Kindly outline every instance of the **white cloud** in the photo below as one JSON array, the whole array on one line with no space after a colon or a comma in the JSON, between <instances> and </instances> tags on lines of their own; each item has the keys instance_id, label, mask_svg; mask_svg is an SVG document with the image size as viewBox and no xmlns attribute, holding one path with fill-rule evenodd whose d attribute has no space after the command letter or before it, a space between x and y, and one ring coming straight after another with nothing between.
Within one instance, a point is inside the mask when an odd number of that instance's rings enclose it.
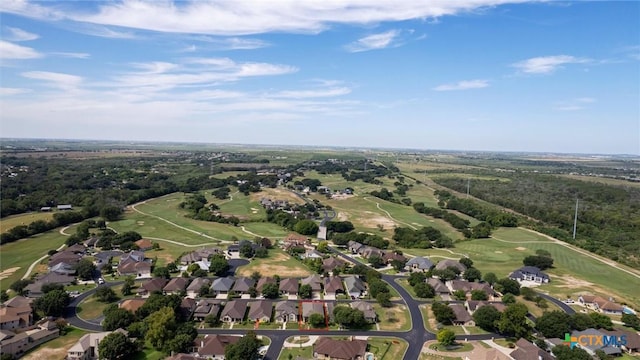
<instances>
[{"instance_id":1,"label":"white cloud","mask_svg":"<svg viewBox=\"0 0 640 360\"><path fill-rule=\"evenodd\" d=\"M43 55L32 48L19 45L6 41L0 40L0 59L30 59L39 58Z\"/></svg>"},{"instance_id":2,"label":"white cloud","mask_svg":"<svg viewBox=\"0 0 640 360\"><path fill-rule=\"evenodd\" d=\"M64 18L82 22L110 26L116 26L164 32L221 35L225 36L280 32L316 33L326 29L333 24L373 24L385 22L418 19L427 20L505 3L518 3L526 0L463 0L449 1L445 0L431 1L399 0L395 1L365 0L306 1L294 0L279 0L276 5L271 1L236 1L218 0L200 1L196 0L184 1L165 0L161 1L126 0L114 2L102 2L97 10L89 12L85 9L81 12L58 6L47 6L42 3L31 3L24 0L5 0L0 3L0 11L15 13L25 16L46 19L57 19Z\"/></svg>"},{"instance_id":3,"label":"white cloud","mask_svg":"<svg viewBox=\"0 0 640 360\"><path fill-rule=\"evenodd\" d=\"M4 96L8 96L21 94L30 92L32 90L28 89L20 88L16 88L0 87L0 95Z\"/></svg>"},{"instance_id":4,"label":"white cloud","mask_svg":"<svg viewBox=\"0 0 640 360\"><path fill-rule=\"evenodd\" d=\"M90 54L86 53L66 52L53 52L49 54L61 57L69 58L82 59L86 59L90 58Z\"/></svg>"},{"instance_id":5,"label":"white cloud","mask_svg":"<svg viewBox=\"0 0 640 360\"><path fill-rule=\"evenodd\" d=\"M517 68L524 73L541 74L546 74L552 72L566 64L577 64L590 62L590 60L567 55L556 55L554 56L547 56L531 58L514 64L512 66Z\"/></svg>"},{"instance_id":6,"label":"white cloud","mask_svg":"<svg viewBox=\"0 0 640 360\"><path fill-rule=\"evenodd\" d=\"M400 33L400 31L396 30L391 30L386 32L370 35L362 38L352 43L345 46L346 50L352 52L359 52L380 49L382 49L390 46Z\"/></svg>"},{"instance_id":7,"label":"white cloud","mask_svg":"<svg viewBox=\"0 0 640 360\"><path fill-rule=\"evenodd\" d=\"M306 98L331 97L339 96L344 95L351 93L351 89L346 87L338 87L336 88L321 89L309 90L291 90L281 91L270 95L271 97L282 98L291 98L295 99Z\"/></svg>"},{"instance_id":8,"label":"white cloud","mask_svg":"<svg viewBox=\"0 0 640 360\"><path fill-rule=\"evenodd\" d=\"M438 91L447 91L462 90L473 89L484 88L489 86L489 80L475 79L477 80L469 80L461 81L454 83L444 84L434 87L433 90Z\"/></svg>"},{"instance_id":9,"label":"white cloud","mask_svg":"<svg viewBox=\"0 0 640 360\"><path fill-rule=\"evenodd\" d=\"M36 34L30 33L21 29L12 27L7 27L8 32L9 30L9 36L8 34L7 40L19 42L20 41L29 41L34 40L39 38L40 36Z\"/></svg>"},{"instance_id":10,"label":"white cloud","mask_svg":"<svg viewBox=\"0 0 640 360\"><path fill-rule=\"evenodd\" d=\"M43 71L30 71L28 72L23 72L21 75L26 78L43 81L50 86L58 88L65 90L69 90L74 89L82 83L83 79L78 76L62 73Z\"/></svg>"},{"instance_id":11,"label":"white cloud","mask_svg":"<svg viewBox=\"0 0 640 360\"><path fill-rule=\"evenodd\" d=\"M576 111L584 109L587 105L596 102L596 99L589 97L582 97L564 101L558 102L554 108L555 110L564 111Z\"/></svg>"}]
</instances>

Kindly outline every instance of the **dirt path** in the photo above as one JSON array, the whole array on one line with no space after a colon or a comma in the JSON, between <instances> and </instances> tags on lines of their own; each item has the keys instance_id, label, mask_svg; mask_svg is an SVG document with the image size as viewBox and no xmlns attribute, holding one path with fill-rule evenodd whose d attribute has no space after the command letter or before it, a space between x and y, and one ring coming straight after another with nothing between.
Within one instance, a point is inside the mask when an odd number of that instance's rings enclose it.
<instances>
[{"instance_id":1,"label":"dirt path","mask_svg":"<svg viewBox=\"0 0 640 360\"><path fill-rule=\"evenodd\" d=\"M130 208L136 212L143 215L152 217L165 222L173 226L181 229L204 237L216 241L228 243L229 241L213 237L202 232L197 231L177 224L161 217L155 215L149 214L137 209L136 206L147 203L148 200L147 200L131 205Z\"/></svg>"},{"instance_id":2,"label":"dirt path","mask_svg":"<svg viewBox=\"0 0 640 360\"><path fill-rule=\"evenodd\" d=\"M375 203L377 208L386 214L387 217L391 220L397 223L399 223L407 226L414 230L417 230L417 228L410 224L396 219L392 217L390 213L386 210L382 208L378 202L370 199L367 197L363 197L364 200Z\"/></svg>"}]
</instances>

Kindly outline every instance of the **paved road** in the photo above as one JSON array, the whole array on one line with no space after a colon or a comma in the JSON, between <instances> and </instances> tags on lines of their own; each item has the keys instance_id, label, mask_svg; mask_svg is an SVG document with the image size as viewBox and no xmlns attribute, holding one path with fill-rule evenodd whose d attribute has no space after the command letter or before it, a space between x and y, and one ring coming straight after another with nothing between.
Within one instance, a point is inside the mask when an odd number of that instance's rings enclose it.
<instances>
[{"instance_id":1,"label":"paved road","mask_svg":"<svg viewBox=\"0 0 640 360\"><path fill-rule=\"evenodd\" d=\"M546 300L551 302L555 304L561 308L564 312L570 315L574 314L577 312L575 310L565 303L561 301L546 294L540 293L541 292L536 292L536 294L540 296Z\"/></svg>"}]
</instances>

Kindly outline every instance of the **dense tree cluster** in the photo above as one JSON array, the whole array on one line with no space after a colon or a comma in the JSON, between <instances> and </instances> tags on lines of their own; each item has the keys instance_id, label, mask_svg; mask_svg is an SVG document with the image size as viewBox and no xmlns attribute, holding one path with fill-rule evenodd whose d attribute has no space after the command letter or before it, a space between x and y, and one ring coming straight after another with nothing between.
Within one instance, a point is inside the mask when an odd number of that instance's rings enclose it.
<instances>
[{"instance_id":1,"label":"dense tree cluster","mask_svg":"<svg viewBox=\"0 0 640 360\"><path fill-rule=\"evenodd\" d=\"M446 248L453 247L453 241L448 237L443 234L437 229L431 226L427 226L417 230L415 230L405 227L396 227L394 230L393 240L395 240L397 245L406 248L430 248L434 247L441 248Z\"/></svg>"},{"instance_id":2,"label":"dense tree cluster","mask_svg":"<svg viewBox=\"0 0 640 360\"><path fill-rule=\"evenodd\" d=\"M239 225L240 219L234 216L224 216L218 212L219 208L216 204L212 203L208 204L208 202L204 195L200 194L194 194L187 197L183 202L179 204L179 207L183 208L189 211L189 217L198 220L222 223L227 224L231 224L235 226Z\"/></svg>"},{"instance_id":3,"label":"dense tree cluster","mask_svg":"<svg viewBox=\"0 0 640 360\"><path fill-rule=\"evenodd\" d=\"M425 204L421 202L413 204L414 209L418 212L435 218L442 219L450 224L455 228L460 231L468 238L472 237L472 232L468 229L471 222L443 209L425 206Z\"/></svg>"},{"instance_id":4,"label":"dense tree cluster","mask_svg":"<svg viewBox=\"0 0 640 360\"><path fill-rule=\"evenodd\" d=\"M583 248L636 267L640 267L640 259L631 255L640 253L640 243L635 235L640 225L640 189L630 186L626 187L564 178L551 175L526 173L502 174L510 181L474 180L471 192L474 196L492 203L512 209L543 222L530 224L534 229L568 242L572 242ZM440 184L458 191L466 189L466 180L453 177L442 177L435 180ZM578 211L577 238L573 242L572 235L576 198L581 199Z\"/></svg>"},{"instance_id":5,"label":"dense tree cluster","mask_svg":"<svg viewBox=\"0 0 640 360\"><path fill-rule=\"evenodd\" d=\"M327 231L333 233L346 233L354 230L354 224L349 221L327 221L325 224L326 228L327 226Z\"/></svg>"},{"instance_id":6,"label":"dense tree cluster","mask_svg":"<svg viewBox=\"0 0 640 360\"><path fill-rule=\"evenodd\" d=\"M377 235L364 233L352 232L340 234L333 234L332 239L335 245L344 246L350 241L354 241L366 245L374 247L381 249L387 249L389 245L389 241L384 239Z\"/></svg>"},{"instance_id":7,"label":"dense tree cluster","mask_svg":"<svg viewBox=\"0 0 640 360\"><path fill-rule=\"evenodd\" d=\"M503 226L506 227L514 227L518 226L518 219L515 215L502 211L497 210L491 207L470 199L461 199L446 191L437 190L435 193L438 197L440 206L447 209L456 210L473 217L481 221L486 222L495 228Z\"/></svg>"}]
</instances>

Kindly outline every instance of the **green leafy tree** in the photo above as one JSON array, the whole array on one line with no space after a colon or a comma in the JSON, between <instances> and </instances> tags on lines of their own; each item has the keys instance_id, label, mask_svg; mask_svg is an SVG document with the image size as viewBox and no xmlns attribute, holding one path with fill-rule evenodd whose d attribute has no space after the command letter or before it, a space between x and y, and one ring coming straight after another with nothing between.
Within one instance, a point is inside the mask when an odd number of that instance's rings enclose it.
<instances>
[{"instance_id":1,"label":"green leafy tree","mask_svg":"<svg viewBox=\"0 0 640 360\"><path fill-rule=\"evenodd\" d=\"M528 287L522 287L520 290L520 294L522 295L525 300L531 301L535 301L536 296L537 296L534 290Z\"/></svg>"},{"instance_id":2,"label":"green leafy tree","mask_svg":"<svg viewBox=\"0 0 640 360\"><path fill-rule=\"evenodd\" d=\"M432 303L432 310L436 319L440 323L445 324L451 324L455 318L455 314L453 310L448 305L437 302Z\"/></svg>"},{"instance_id":3,"label":"green leafy tree","mask_svg":"<svg viewBox=\"0 0 640 360\"><path fill-rule=\"evenodd\" d=\"M485 301L488 300L488 296L486 292L482 290L472 290L471 295L471 300Z\"/></svg>"},{"instance_id":4,"label":"green leafy tree","mask_svg":"<svg viewBox=\"0 0 640 360\"><path fill-rule=\"evenodd\" d=\"M482 276L481 272L477 269L473 267L469 267L465 272L464 271L463 278L471 282L473 282L482 278Z\"/></svg>"},{"instance_id":5,"label":"green leafy tree","mask_svg":"<svg viewBox=\"0 0 640 360\"><path fill-rule=\"evenodd\" d=\"M262 344L253 331L249 331L235 344L230 344L225 347L225 360L258 360L260 357L258 351Z\"/></svg>"},{"instance_id":6,"label":"green leafy tree","mask_svg":"<svg viewBox=\"0 0 640 360\"><path fill-rule=\"evenodd\" d=\"M507 278L501 278L503 279L499 279L496 283L496 290L502 293L503 295L508 293L516 296L520 295L520 284L515 280L514 280Z\"/></svg>"},{"instance_id":7,"label":"green leafy tree","mask_svg":"<svg viewBox=\"0 0 640 360\"><path fill-rule=\"evenodd\" d=\"M376 299L379 304L383 307L392 307L393 305L391 301L391 297L390 293L386 292L382 292L377 294Z\"/></svg>"},{"instance_id":8,"label":"green leafy tree","mask_svg":"<svg viewBox=\"0 0 640 360\"><path fill-rule=\"evenodd\" d=\"M473 314L473 318L477 326L486 331L495 332L497 327L497 323L501 317L501 313L493 306L489 305L485 305L477 309Z\"/></svg>"},{"instance_id":9,"label":"green leafy tree","mask_svg":"<svg viewBox=\"0 0 640 360\"><path fill-rule=\"evenodd\" d=\"M584 350L578 347L570 348L568 346L560 345L552 348L552 353L556 356L556 360L592 360L593 358Z\"/></svg>"},{"instance_id":10,"label":"green leafy tree","mask_svg":"<svg viewBox=\"0 0 640 360\"><path fill-rule=\"evenodd\" d=\"M299 292L298 294L301 299L311 299L312 297L312 288L310 285L306 284L299 286Z\"/></svg>"},{"instance_id":11,"label":"green leafy tree","mask_svg":"<svg viewBox=\"0 0 640 360\"><path fill-rule=\"evenodd\" d=\"M9 288L15 292L19 295L24 295L24 290L30 283L31 285L31 281L26 279L22 279L16 281L11 284Z\"/></svg>"},{"instance_id":12,"label":"green leafy tree","mask_svg":"<svg viewBox=\"0 0 640 360\"><path fill-rule=\"evenodd\" d=\"M563 338L565 333L569 333L571 330L571 316L562 311L552 311L544 313L544 314L536 319L536 329L544 336L548 338Z\"/></svg>"},{"instance_id":13,"label":"green leafy tree","mask_svg":"<svg viewBox=\"0 0 640 360\"><path fill-rule=\"evenodd\" d=\"M131 295L134 284L135 284L134 281L133 277L129 276L125 279L123 286L121 290L122 295L125 296Z\"/></svg>"},{"instance_id":14,"label":"green leafy tree","mask_svg":"<svg viewBox=\"0 0 640 360\"><path fill-rule=\"evenodd\" d=\"M275 299L279 297L279 288L277 284L273 283L268 283L263 286L262 293L263 296L268 299Z\"/></svg>"},{"instance_id":15,"label":"green leafy tree","mask_svg":"<svg viewBox=\"0 0 640 360\"><path fill-rule=\"evenodd\" d=\"M89 280L93 279L93 276L96 270L96 267L91 260L84 258L79 261L75 267L78 277L82 280Z\"/></svg>"},{"instance_id":16,"label":"green leafy tree","mask_svg":"<svg viewBox=\"0 0 640 360\"><path fill-rule=\"evenodd\" d=\"M503 303L507 304L505 305L513 304L516 302L516 298L513 294L507 293L502 298Z\"/></svg>"},{"instance_id":17,"label":"green leafy tree","mask_svg":"<svg viewBox=\"0 0 640 360\"><path fill-rule=\"evenodd\" d=\"M118 298L114 290L109 287L105 286L100 286L96 291L94 295L100 302L109 303L114 301L118 299Z\"/></svg>"},{"instance_id":18,"label":"green leafy tree","mask_svg":"<svg viewBox=\"0 0 640 360\"><path fill-rule=\"evenodd\" d=\"M167 267L155 267L153 271L153 276L156 277L168 279L171 277L170 273Z\"/></svg>"},{"instance_id":19,"label":"green leafy tree","mask_svg":"<svg viewBox=\"0 0 640 360\"><path fill-rule=\"evenodd\" d=\"M144 320L147 327L147 331L145 337L149 344L157 350L162 350L173 337L176 326L176 316L173 308L165 307L151 314Z\"/></svg>"},{"instance_id":20,"label":"green leafy tree","mask_svg":"<svg viewBox=\"0 0 640 360\"><path fill-rule=\"evenodd\" d=\"M518 303L507 306L507 307L502 314L497 327L502 334L518 338L523 337L528 337L532 330L527 318L528 310L524 304Z\"/></svg>"},{"instance_id":21,"label":"green leafy tree","mask_svg":"<svg viewBox=\"0 0 640 360\"><path fill-rule=\"evenodd\" d=\"M318 328L326 326L325 320L325 316L322 314L316 313L309 315L309 322L313 328Z\"/></svg>"},{"instance_id":22,"label":"green leafy tree","mask_svg":"<svg viewBox=\"0 0 640 360\"><path fill-rule=\"evenodd\" d=\"M595 324L596 328L602 328L608 330L613 330L613 324L611 318L606 315L593 312L595 313L590 313L589 316L591 317Z\"/></svg>"},{"instance_id":23,"label":"green leafy tree","mask_svg":"<svg viewBox=\"0 0 640 360\"><path fill-rule=\"evenodd\" d=\"M571 315L571 320L570 324L571 328L579 331L583 331L589 328L595 328L596 326L595 321L587 314L578 312Z\"/></svg>"},{"instance_id":24,"label":"green leafy tree","mask_svg":"<svg viewBox=\"0 0 640 360\"><path fill-rule=\"evenodd\" d=\"M462 301L466 300L466 292L463 290L457 290L452 293L453 297L457 300Z\"/></svg>"},{"instance_id":25,"label":"green leafy tree","mask_svg":"<svg viewBox=\"0 0 640 360\"><path fill-rule=\"evenodd\" d=\"M553 260L552 258L547 256L531 255L532 256L528 256L523 259L523 264L526 266L532 266L537 267L541 270L544 270L553 267Z\"/></svg>"},{"instance_id":26,"label":"green leafy tree","mask_svg":"<svg viewBox=\"0 0 640 360\"><path fill-rule=\"evenodd\" d=\"M345 306L336 306L333 311L335 322L345 327L350 328L362 328L366 323L363 312L357 309L353 309L349 307Z\"/></svg>"},{"instance_id":27,"label":"green leafy tree","mask_svg":"<svg viewBox=\"0 0 640 360\"><path fill-rule=\"evenodd\" d=\"M268 251L266 248L262 247L261 247L257 249L256 248L254 256L257 258L267 258L268 256Z\"/></svg>"},{"instance_id":28,"label":"green leafy tree","mask_svg":"<svg viewBox=\"0 0 640 360\"><path fill-rule=\"evenodd\" d=\"M0 302L4 302L8 300L9 300L9 296L7 292L8 291L1 291L0 294Z\"/></svg>"},{"instance_id":29,"label":"green leafy tree","mask_svg":"<svg viewBox=\"0 0 640 360\"><path fill-rule=\"evenodd\" d=\"M489 273L485 273L483 277L483 280L491 285L492 285L497 282L498 279L494 272L487 272Z\"/></svg>"},{"instance_id":30,"label":"green leafy tree","mask_svg":"<svg viewBox=\"0 0 640 360\"><path fill-rule=\"evenodd\" d=\"M303 235L313 235L317 234L319 228L318 226L314 221L305 219L306 220L301 220L296 223L293 228L293 230Z\"/></svg>"},{"instance_id":31,"label":"green leafy tree","mask_svg":"<svg viewBox=\"0 0 640 360\"><path fill-rule=\"evenodd\" d=\"M105 337L98 345L99 357L100 359L111 360L128 359L133 355L136 349L135 345L127 339L125 335L119 332L113 332Z\"/></svg>"},{"instance_id":32,"label":"green leafy tree","mask_svg":"<svg viewBox=\"0 0 640 360\"><path fill-rule=\"evenodd\" d=\"M35 304L35 308L41 315L46 316L55 316L53 317L61 316L64 312L65 309L70 302L70 298L67 292L63 290L54 290L44 294L41 298L36 299Z\"/></svg>"},{"instance_id":33,"label":"green leafy tree","mask_svg":"<svg viewBox=\"0 0 640 360\"><path fill-rule=\"evenodd\" d=\"M248 258L252 258L255 254L255 252L253 248L250 243L245 243L240 247L239 252L242 257Z\"/></svg>"},{"instance_id":34,"label":"green leafy tree","mask_svg":"<svg viewBox=\"0 0 640 360\"><path fill-rule=\"evenodd\" d=\"M213 273L214 275L219 276L225 276L228 271L230 267L227 260L221 255L215 255L211 260L209 271Z\"/></svg>"},{"instance_id":35,"label":"green leafy tree","mask_svg":"<svg viewBox=\"0 0 640 360\"><path fill-rule=\"evenodd\" d=\"M621 318L621 320L625 325L633 328L636 330L640 331L640 319L636 316L637 315L624 313Z\"/></svg>"},{"instance_id":36,"label":"green leafy tree","mask_svg":"<svg viewBox=\"0 0 640 360\"><path fill-rule=\"evenodd\" d=\"M425 274L421 272L413 272L411 273L410 273L408 278L408 282L412 287L416 286L416 284L420 283L424 283L426 279L427 278Z\"/></svg>"},{"instance_id":37,"label":"green leafy tree","mask_svg":"<svg viewBox=\"0 0 640 360\"><path fill-rule=\"evenodd\" d=\"M324 241L320 241L316 249L318 249L316 250L323 253L327 253L330 251L329 246L327 241L323 240Z\"/></svg>"},{"instance_id":38,"label":"green leafy tree","mask_svg":"<svg viewBox=\"0 0 640 360\"><path fill-rule=\"evenodd\" d=\"M112 331L121 328L126 329L130 325L135 322L136 318L132 313L127 310L118 307L114 304L103 310L104 318L102 322L102 326L105 331Z\"/></svg>"},{"instance_id":39,"label":"green leafy tree","mask_svg":"<svg viewBox=\"0 0 640 360\"><path fill-rule=\"evenodd\" d=\"M438 331L437 335L437 339L439 343L443 346L450 346L454 344L455 342L455 332L449 329L442 329Z\"/></svg>"},{"instance_id":40,"label":"green leafy tree","mask_svg":"<svg viewBox=\"0 0 640 360\"><path fill-rule=\"evenodd\" d=\"M467 269L473 267L473 260L468 257L463 257L458 261L463 265L467 268Z\"/></svg>"},{"instance_id":41,"label":"green leafy tree","mask_svg":"<svg viewBox=\"0 0 640 360\"><path fill-rule=\"evenodd\" d=\"M378 268L384 265L384 262L382 258L378 255L372 255L368 258L368 262L372 267L377 268Z\"/></svg>"},{"instance_id":42,"label":"green leafy tree","mask_svg":"<svg viewBox=\"0 0 640 360\"><path fill-rule=\"evenodd\" d=\"M402 261L395 259L391 261L391 265L397 272L401 272L404 270L406 263L406 261Z\"/></svg>"}]
</instances>

